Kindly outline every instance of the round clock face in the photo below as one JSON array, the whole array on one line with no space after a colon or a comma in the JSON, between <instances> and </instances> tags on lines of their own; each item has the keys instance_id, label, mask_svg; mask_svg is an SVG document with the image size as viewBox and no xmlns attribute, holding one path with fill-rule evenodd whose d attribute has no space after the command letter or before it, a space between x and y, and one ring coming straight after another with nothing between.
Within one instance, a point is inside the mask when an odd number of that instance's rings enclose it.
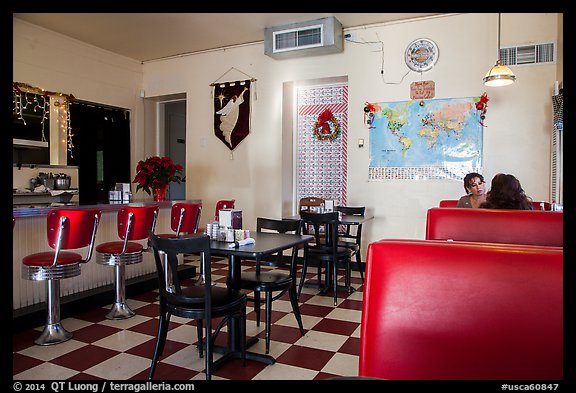
<instances>
[{"instance_id":1,"label":"round clock face","mask_svg":"<svg viewBox=\"0 0 576 393\"><path fill-rule=\"evenodd\" d=\"M422 72L430 70L434 66L438 59L439 52L437 44L431 40L423 38L420 38L410 43L407 48L405 54L405 61L408 67L413 71Z\"/></svg>"}]
</instances>

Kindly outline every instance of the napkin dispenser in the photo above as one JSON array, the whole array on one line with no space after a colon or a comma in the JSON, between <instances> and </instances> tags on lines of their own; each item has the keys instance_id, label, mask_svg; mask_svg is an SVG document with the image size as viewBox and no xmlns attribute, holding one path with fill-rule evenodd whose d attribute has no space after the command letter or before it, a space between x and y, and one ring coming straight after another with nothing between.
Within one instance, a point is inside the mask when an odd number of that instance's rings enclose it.
<instances>
[{"instance_id":1,"label":"napkin dispenser","mask_svg":"<svg viewBox=\"0 0 576 393\"><path fill-rule=\"evenodd\" d=\"M329 199L325 200L324 209L325 212L334 212L334 200L327 200Z\"/></svg>"},{"instance_id":2,"label":"napkin dispenser","mask_svg":"<svg viewBox=\"0 0 576 393\"><path fill-rule=\"evenodd\" d=\"M236 209L221 209L219 212L219 223L220 227L230 228L235 229L242 229L242 210Z\"/></svg>"}]
</instances>

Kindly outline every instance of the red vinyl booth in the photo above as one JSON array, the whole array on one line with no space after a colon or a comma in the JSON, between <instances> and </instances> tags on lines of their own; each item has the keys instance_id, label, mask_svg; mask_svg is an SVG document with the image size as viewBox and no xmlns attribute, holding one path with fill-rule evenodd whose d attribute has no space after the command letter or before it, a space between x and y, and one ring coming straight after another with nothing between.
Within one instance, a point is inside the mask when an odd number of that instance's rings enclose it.
<instances>
[{"instance_id":1,"label":"red vinyl booth","mask_svg":"<svg viewBox=\"0 0 576 393\"><path fill-rule=\"evenodd\" d=\"M439 203L439 207L453 207L455 208L457 206L458 200L441 200Z\"/></svg>"},{"instance_id":2,"label":"red vinyl booth","mask_svg":"<svg viewBox=\"0 0 576 393\"><path fill-rule=\"evenodd\" d=\"M367 259L360 341L359 376L372 378L414 380L557 380L563 378L563 293L562 248L548 247L417 240L383 240L369 245Z\"/></svg>"},{"instance_id":3,"label":"red vinyl booth","mask_svg":"<svg viewBox=\"0 0 576 393\"><path fill-rule=\"evenodd\" d=\"M427 213L426 230L426 240L447 240L535 245L563 247L563 212L518 210L495 209L446 208L430 208Z\"/></svg>"}]
</instances>

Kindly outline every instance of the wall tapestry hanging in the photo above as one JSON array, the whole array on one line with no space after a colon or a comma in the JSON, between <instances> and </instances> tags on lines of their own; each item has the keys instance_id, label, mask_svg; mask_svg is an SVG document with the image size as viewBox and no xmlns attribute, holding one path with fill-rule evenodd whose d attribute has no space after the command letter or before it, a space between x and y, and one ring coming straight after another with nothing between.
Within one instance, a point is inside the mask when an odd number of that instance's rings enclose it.
<instances>
[{"instance_id":1,"label":"wall tapestry hanging","mask_svg":"<svg viewBox=\"0 0 576 393\"><path fill-rule=\"evenodd\" d=\"M252 86L256 79L252 78L248 80L241 80L230 82L215 82L210 85L214 88L213 94L214 108L214 134L232 151L247 137L250 132L251 100ZM232 67L226 73L236 68Z\"/></svg>"},{"instance_id":2,"label":"wall tapestry hanging","mask_svg":"<svg viewBox=\"0 0 576 393\"><path fill-rule=\"evenodd\" d=\"M467 172L482 172L483 123L485 114L485 104L479 111L476 104L481 101L484 105L488 98L470 97L468 98L434 99L419 101L405 101L385 103L366 103L365 116L369 119L370 147L369 180L403 180L462 179Z\"/></svg>"}]
</instances>

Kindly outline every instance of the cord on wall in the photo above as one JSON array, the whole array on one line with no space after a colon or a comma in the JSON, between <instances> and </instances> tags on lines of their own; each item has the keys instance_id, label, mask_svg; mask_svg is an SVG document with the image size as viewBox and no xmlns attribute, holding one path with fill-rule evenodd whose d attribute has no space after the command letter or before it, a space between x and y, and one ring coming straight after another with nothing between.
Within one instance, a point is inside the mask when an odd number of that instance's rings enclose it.
<instances>
[{"instance_id":1,"label":"cord on wall","mask_svg":"<svg viewBox=\"0 0 576 393\"><path fill-rule=\"evenodd\" d=\"M401 84L405 78L412 70L409 70L404 74L399 82L387 82L384 76L385 72L384 57L385 59L384 52L384 43L380 39L377 32L376 35L379 41L366 41L364 40L360 41L352 39L352 34L346 33L344 37L346 41L355 44L376 44L380 45L380 49L375 52L381 52L381 62L380 73L382 80L384 84L393 84L391 85Z\"/></svg>"}]
</instances>

